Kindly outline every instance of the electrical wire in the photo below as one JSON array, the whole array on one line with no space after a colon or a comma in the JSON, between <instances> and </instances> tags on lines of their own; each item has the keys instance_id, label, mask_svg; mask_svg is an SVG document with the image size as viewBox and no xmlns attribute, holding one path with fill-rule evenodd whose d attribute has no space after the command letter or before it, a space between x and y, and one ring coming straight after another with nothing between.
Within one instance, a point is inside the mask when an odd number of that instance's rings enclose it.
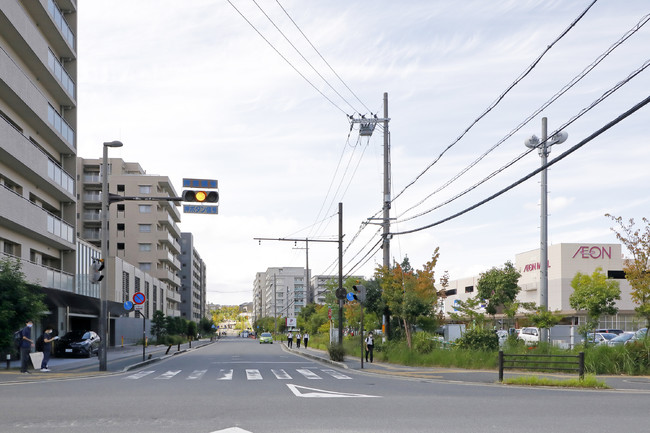
<instances>
[{"instance_id":1,"label":"electrical wire","mask_svg":"<svg viewBox=\"0 0 650 433\"><path fill-rule=\"evenodd\" d=\"M276 29L293 48L296 52L312 69L325 83L329 88L333 91L354 111L358 111L354 106L334 88L312 64L291 41L279 27L275 23L256 1L257 0L252 0L253 2L263 14Z\"/></svg>"},{"instance_id":2,"label":"electrical wire","mask_svg":"<svg viewBox=\"0 0 650 433\"><path fill-rule=\"evenodd\" d=\"M544 170L558 162L582 147L600 135L637 111L649 103L650 103L650 95L640 102L584 139L549 162L548 162L532 172L494 194L479 202L465 209L439 221L420 227L414 229L397 232L391 234L395 236L408 234L418 232L441 224L454 219L479 207L498 197L529 179Z\"/></svg>"},{"instance_id":3,"label":"electrical wire","mask_svg":"<svg viewBox=\"0 0 650 433\"><path fill-rule=\"evenodd\" d=\"M319 89L303 74L299 70L265 37L262 34L243 14L231 1L232 0L227 0L228 2L235 10L275 52L297 73L315 90L329 102L333 106L344 114L349 118L348 114L328 97Z\"/></svg>"},{"instance_id":4,"label":"electrical wire","mask_svg":"<svg viewBox=\"0 0 650 433\"><path fill-rule=\"evenodd\" d=\"M366 110L370 111L366 105L363 102L349 86L343 80L316 48L289 14L284 7L280 4L279 0L276 0L277 3L291 21L309 44L333 73L346 88L355 98Z\"/></svg>"},{"instance_id":5,"label":"electrical wire","mask_svg":"<svg viewBox=\"0 0 650 433\"><path fill-rule=\"evenodd\" d=\"M598 0L593 0L591 4L586 9L550 44L546 48L520 76L512 83L498 96L496 100L492 102L484 112L479 116L449 145L419 174L401 190L398 194L393 197L393 201L400 197L406 190L414 184L440 160L444 154L452 148L456 144L481 120L499 104L509 92L525 78L537 65L546 54L580 21Z\"/></svg>"}]
</instances>

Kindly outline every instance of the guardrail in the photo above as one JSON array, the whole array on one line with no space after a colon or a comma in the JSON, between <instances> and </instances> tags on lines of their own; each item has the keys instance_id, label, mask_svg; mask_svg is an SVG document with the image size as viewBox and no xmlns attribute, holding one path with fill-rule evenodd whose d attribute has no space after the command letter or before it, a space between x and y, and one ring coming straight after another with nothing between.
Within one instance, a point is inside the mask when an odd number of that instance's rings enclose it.
<instances>
[{"instance_id":1,"label":"guardrail","mask_svg":"<svg viewBox=\"0 0 650 433\"><path fill-rule=\"evenodd\" d=\"M577 355L553 355L531 354L521 355L509 354L505 354L500 350L498 355L499 373L499 382L503 382L503 373L504 369L519 369L545 371L573 371L578 373L580 379L584 379L584 352L581 352Z\"/></svg>"}]
</instances>

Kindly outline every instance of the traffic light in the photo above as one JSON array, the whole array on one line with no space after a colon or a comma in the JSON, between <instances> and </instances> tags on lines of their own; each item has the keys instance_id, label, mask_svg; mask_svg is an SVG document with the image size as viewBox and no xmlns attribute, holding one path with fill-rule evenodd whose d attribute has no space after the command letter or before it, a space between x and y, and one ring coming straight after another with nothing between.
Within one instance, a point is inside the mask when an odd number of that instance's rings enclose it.
<instances>
[{"instance_id":1,"label":"traffic light","mask_svg":"<svg viewBox=\"0 0 650 433\"><path fill-rule=\"evenodd\" d=\"M217 191L191 190L184 190L182 196L183 201L188 202L210 203L214 203L218 202L219 196Z\"/></svg>"},{"instance_id":2,"label":"traffic light","mask_svg":"<svg viewBox=\"0 0 650 433\"><path fill-rule=\"evenodd\" d=\"M91 283L99 283L105 276L101 273L104 268L104 259L97 259L93 258L90 268L89 279Z\"/></svg>"},{"instance_id":3,"label":"traffic light","mask_svg":"<svg viewBox=\"0 0 650 433\"><path fill-rule=\"evenodd\" d=\"M353 298L362 304L365 303L366 299L366 288L362 285L354 285L352 286L353 290Z\"/></svg>"}]
</instances>

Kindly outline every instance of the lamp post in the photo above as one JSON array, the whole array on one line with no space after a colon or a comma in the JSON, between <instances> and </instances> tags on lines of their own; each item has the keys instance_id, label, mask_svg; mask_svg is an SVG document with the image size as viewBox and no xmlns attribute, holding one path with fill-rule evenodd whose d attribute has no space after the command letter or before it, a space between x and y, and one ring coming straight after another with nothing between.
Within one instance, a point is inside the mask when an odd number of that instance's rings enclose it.
<instances>
[{"instance_id":1,"label":"lamp post","mask_svg":"<svg viewBox=\"0 0 650 433\"><path fill-rule=\"evenodd\" d=\"M108 173L108 147L122 147L123 143L119 141L103 142L102 179L102 189L101 196L102 200L101 217L101 229L102 233L101 244L101 257L104 261L105 271L105 275L109 276L108 267L108 218L109 210ZM100 297L101 307L100 312L99 333L100 339L99 356L99 371L107 371L107 337L108 315L107 276L101 279Z\"/></svg>"},{"instance_id":2,"label":"lamp post","mask_svg":"<svg viewBox=\"0 0 650 433\"><path fill-rule=\"evenodd\" d=\"M541 203L540 226L540 280L539 305L548 311L548 270L547 219L548 215L547 208L547 169L543 168L541 172ZM524 144L529 148L537 148L541 159L541 164L544 168L547 163L547 158L550 153L550 147L555 144L563 143L568 137L568 133L562 131L555 134L549 138L547 136L547 119L545 116L542 120L542 136L541 140L534 135L525 140ZM540 341L544 342L548 342L548 334L547 329L541 329Z\"/></svg>"}]
</instances>

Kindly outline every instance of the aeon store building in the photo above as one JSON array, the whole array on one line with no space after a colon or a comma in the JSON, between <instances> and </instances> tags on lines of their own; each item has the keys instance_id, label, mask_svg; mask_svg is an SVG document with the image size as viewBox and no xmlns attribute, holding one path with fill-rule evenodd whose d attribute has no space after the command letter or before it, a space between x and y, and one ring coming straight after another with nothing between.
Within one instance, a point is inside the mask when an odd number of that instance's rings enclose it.
<instances>
[{"instance_id":1,"label":"aeon store building","mask_svg":"<svg viewBox=\"0 0 650 433\"><path fill-rule=\"evenodd\" d=\"M575 311L570 307L569 298L573 291L571 281L578 272L590 275L600 266L603 273L619 282L621 293L621 299L617 301L618 315L601 317L600 327L621 329L631 331L639 328L640 322L634 310L636 305L632 302L630 294L631 287L625 278L622 270L624 261L620 244L601 244L563 243L548 246L548 306L550 311L558 311L565 317L563 324L583 324L586 318L585 312ZM520 292L517 299L523 302L534 302L539 305L540 271L540 250L537 249L515 255L515 267L522 274L519 280ZM453 312L455 301L467 299L476 295L476 285L480 276L451 280L447 292L447 298L441 301L446 316Z\"/></svg>"}]
</instances>

